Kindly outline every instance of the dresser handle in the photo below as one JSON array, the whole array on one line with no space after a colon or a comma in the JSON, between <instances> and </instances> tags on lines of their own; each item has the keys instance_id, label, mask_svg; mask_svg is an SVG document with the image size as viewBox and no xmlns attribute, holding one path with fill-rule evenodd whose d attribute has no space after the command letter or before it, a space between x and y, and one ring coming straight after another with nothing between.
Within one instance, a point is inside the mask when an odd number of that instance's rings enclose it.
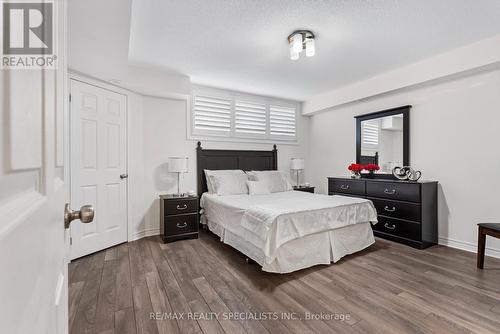
<instances>
[{"instance_id":1,"label":"dresser handle","mask_svg":"<svg viewBox=\"0 0 500 334\"><path fill-rule=\"evenodd\" d=\"M182 224L178 223L176 224L177 228L183 228L187 227L187 222L185 222Z\"/></svg>"},{"instance_id":2,"label":"dresser handle","mask_svg":"<svg viewBox=\"0 0 500 334\"><path fill-rule=\"evenodd\" d=\"M395 212L396 210L397 209L393 206L391 210L388 206L385 206L384 209L385 211L390 212Z\"/></svg>"},{"instance_id":3,"label":"dresser handle","mask_svg":"<svg viewBox=\"0 0 500 334\"><path fill-rule=\"evenodd\" d=\"M385 188L384 193L389 194L391 195L396 193L396 190L394 189L391 190L393 191L389 191L387 188L386 190Z\"/></svg>"},{"instance_id":4,"label":"dresser handle","mask_svg":"<svg viewBox=\"0 0 500 334\"><path fill-rule=\"evenodd\" d=\"M339 187L343 190L348 190L349 189L349 185L343 185L343 184Z\"/></svg>"},{"instance_id":5,"label":"dresser handle","mask_svg":"<svg viewBox=\"0 0 500 334\"><path fill-rule=\"evenodd\" d=\"M392 230L396 229L396 225L392 224L392 225L387 224L389 223L385 223L384 226L386 228Z\"/></svg>"},{"instance_id":6,"label":"dresser handle","mask_svg":"<svg viewBox=\"0 0 500 334\"><path fill-rule=\"evenodd\" d=\"M185 210L187 208L187 204L184 204L183 207L181 207L178 205L177 204L177 209L180 210Z\"/></svg>"}]
</instances>

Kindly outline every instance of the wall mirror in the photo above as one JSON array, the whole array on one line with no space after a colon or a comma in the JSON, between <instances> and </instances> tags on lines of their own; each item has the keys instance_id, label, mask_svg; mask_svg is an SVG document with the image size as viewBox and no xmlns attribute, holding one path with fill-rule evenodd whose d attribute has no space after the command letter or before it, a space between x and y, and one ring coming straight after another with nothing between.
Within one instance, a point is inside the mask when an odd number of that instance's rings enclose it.
<instances>
[{"instance_id":1,"label":"wall mirror","mask_svg":"<svg viewBox=\"0 0 500 334\"><path fill-rule=\"evenodd\" d=\"M392 177L392 169L396 166L407 166L410 164L409 157L409 113L411 106L404 106L386 110L358 116L355 117L356 121L356 163L364 165L373 164L380 166L380 170L376 171L374 177ZM364 171L362 174L369 173Z\"/></svg>"}]
</instances>

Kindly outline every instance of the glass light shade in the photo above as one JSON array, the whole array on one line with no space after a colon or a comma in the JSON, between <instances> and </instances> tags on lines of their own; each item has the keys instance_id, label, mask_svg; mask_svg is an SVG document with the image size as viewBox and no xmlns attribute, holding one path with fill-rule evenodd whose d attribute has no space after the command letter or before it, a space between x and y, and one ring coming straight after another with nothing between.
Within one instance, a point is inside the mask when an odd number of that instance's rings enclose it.
<instances>
[{"instance_id":1,"label":"glass light shade","mask_svg":"<svg viewBox=\"0 0 500 334\"><path fill-rule=\"evenodd\" d=\"M179 173L188 172L188 158L186 157L169 157L168 160L168 171L171 172L175 172Z\"/></svg>"},{"instance_id":2,"label":"glass light shade","mask_svg":"<svg viewBox=\"0 0 500 334\"><path fill-rule=\"evenodd\" d=\"M305 162L304 159L300 158L292 158L291 161L291 165L290 169L293 170L303 170L305 166Z\"/></svg>"},{"instance_id":3,"label":"glass light shade","mask_svg":"<svg viewBox=\"0 0 500 334\"><path fill-rule=\"evenodd\" d=\"M291 42L293 50L297 53L297 54L301 52L303 48L303 44L302 35L299 33L292 36Z\"/></svg>"},{"instance_id":4,"label":"glass light shade","mask_svg":"<svg viewBox=\"0 0 500 334\"><path fill-rule=\"evenodd\" d=\"M306 38L305 46L306 50L306 55L307 57L311 57L315 55L315 42L314 38Z\"/></svg>"},{"instance_id":5,"label":"glass light shade","mask_svg":"<svg viewBox=\"0 0 500 334\"><path fill-rule=\"evenodd\" d=\"M295 60L299 59L299 53L294 51L292 44L290 47L290 58L291 60Z\"/></svg>"}]
</instances>

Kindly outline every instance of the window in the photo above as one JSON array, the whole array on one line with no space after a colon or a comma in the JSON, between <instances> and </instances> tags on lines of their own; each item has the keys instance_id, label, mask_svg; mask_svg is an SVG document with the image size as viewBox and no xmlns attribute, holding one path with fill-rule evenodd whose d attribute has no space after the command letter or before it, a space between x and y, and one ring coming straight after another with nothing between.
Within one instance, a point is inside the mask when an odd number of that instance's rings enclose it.
<instances>
[{"instance_id":1,"label":"window","mask_svg":"<svg viewBox=\"0 0 500 334\"><path fill-rule=\"evenodd\" d=\"M229 134L231 127L231 100L202 96L195 96L193 100L193 120L194 128L208 133L224 133Z\"/></svg>"},{"instance_id":2,"label":"window","mask_svg":"<svg viewBox=\"0 0 500 334\"><path fill-rule=\"evenodd\" d=\"M296 141L297 137L297 121L298 103L291 101L284 101L263 97L230 92L216 89L203 89L195 88L192 97L191 132L193 136L238 138L263 140Z\"/></svg>"},{"instance_id":3,"label":"window","mask_svg":"<svg viewBox=\"0 0 500 334\"><path fill-rule=\"evenodd\" d=\"M379 143L379 120L369 120L367 121L363 121L362 124L362 145L363 147L374 148L378 147Z\"/></svg>"},{"instance_id":4,"label":"window","mask_svg":"<svg viewBox=\"0 0 500 334\"><path fill-rule=\"evenodd\" d=\"M266 136L266 105L257 103L242 101L236 101L234 110L235 116L235 134L249 134L253 135Z\"/></svg>"},{"instance_id":5,"label":"window","mask_svg":"<svg viewBox=\"0 0 500 334\"><path fill-rule=\"evenodd\" d=\"M270 109L270 134L273 136L286 136L294 138L296 134L296 112L295 108L276 106L271 104Z\"/></svg>"}]
</instances>

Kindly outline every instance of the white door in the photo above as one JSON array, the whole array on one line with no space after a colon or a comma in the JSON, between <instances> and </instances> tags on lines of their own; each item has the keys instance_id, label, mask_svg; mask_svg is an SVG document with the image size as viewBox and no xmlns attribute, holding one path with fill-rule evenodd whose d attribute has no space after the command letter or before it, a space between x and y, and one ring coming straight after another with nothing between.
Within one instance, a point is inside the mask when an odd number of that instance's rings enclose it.
<instances>
[{"instance_id":1,"label":"white door","mask_svg":"<svg viewBox=\"0 0 500 334\"><path fill-rule=\"evenodd\" d=\"M65 76L64 1L53 2L59 9L55 18L59 27L57 31L59 65L57 70L25 69L0 70L0 269L0 333L48 333L63 334L68 332L68 289L66 243L68 239L63 220L64 205L69 199L69 182L65 168L66 147L64 138L65 102Z\"/></svg>"},{"instance_id":2,"label":"white door","mask_svg":"<svg viewBox=\"0 0 500 334\"><path fill-rule=\"evenodd\" d=\"M77 222L71 225L71 259L77 258L112 246L127 241L127 179L126 156L127 120L126 96L103 88L72 79L71 86L70 118L71 126L71 202L74 207L89 204L93 205L95 209L94 221L88 225Z\"/></svg>"}]
</instances>

